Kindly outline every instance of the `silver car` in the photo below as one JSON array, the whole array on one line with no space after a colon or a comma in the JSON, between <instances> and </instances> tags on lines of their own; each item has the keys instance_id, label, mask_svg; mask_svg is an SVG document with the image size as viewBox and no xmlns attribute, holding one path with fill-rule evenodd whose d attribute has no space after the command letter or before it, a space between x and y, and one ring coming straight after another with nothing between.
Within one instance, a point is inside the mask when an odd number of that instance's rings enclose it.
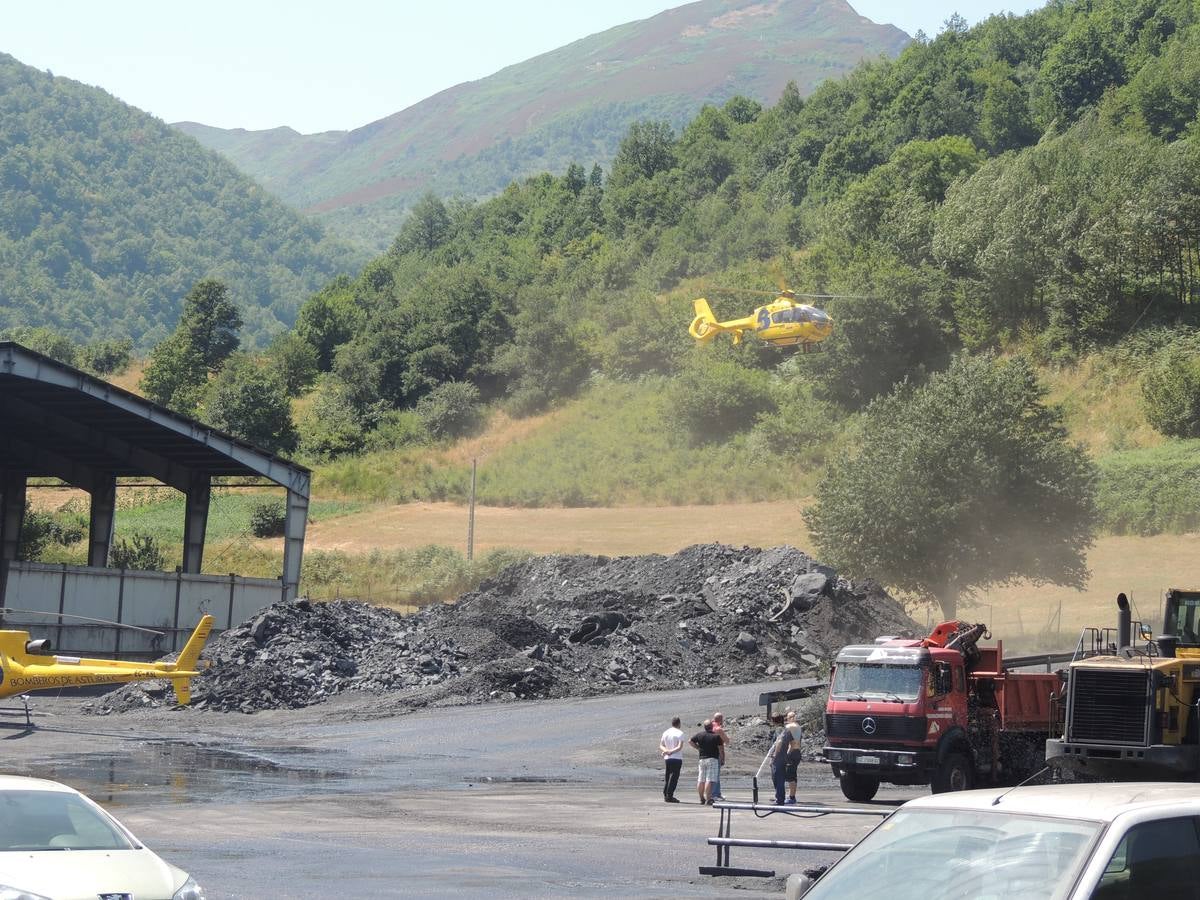
<instances>
[{"instance_id":1,"label":"silver car","mask_svg":"<svg viewBox=\"0 0 1200 900\"><path fill-rule=\"evenodd\" d=\"M934 795L910 801L881 823L813 884L802 875L789 878L788 896L816 900L1006 900L1192 900L1200 896L1200 785L1174 783L1111 783L1038 786L1007 790L1000 788Z\"/></svg>"},{"instance_id":2,"label":"silver car","mask_svg":"<svg viewBox=\"0 0 1200 900\"><path fill-rule=\"evenodd\" d=\"M91 800L67 786L46 780L0 775L0 900L173 900L205 900L203 889L185 872L173 866L148 849L119 822Z\"/></svg>"}]
</instances>

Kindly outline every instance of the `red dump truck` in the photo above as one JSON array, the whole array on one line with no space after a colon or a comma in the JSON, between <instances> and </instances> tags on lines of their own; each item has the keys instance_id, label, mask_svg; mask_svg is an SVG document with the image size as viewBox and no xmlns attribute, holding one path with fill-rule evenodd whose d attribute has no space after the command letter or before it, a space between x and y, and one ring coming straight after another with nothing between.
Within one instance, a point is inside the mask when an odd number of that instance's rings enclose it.
<instances>
[{"instance_id":1,"label":"red dump truck","mask_svg":"<svg viewBox=\"0 0 1200 900\"><path fill-rule=\"evenodd\" d=\"M977 645L987 632L986 625L946 621L924 639L878 639L875 644L845 646L836 657L825 714L827 742L823 752L848 800L864 802L874 797L881 782L906 785L931 784L934 792L968 789L977 784L1016 783L1043 766L1046 738L1060 733L1064 676L1055 672L1014 672L1014 660L1004 660L1002 641L990 648Z\"/></svg>"}]
</instances>

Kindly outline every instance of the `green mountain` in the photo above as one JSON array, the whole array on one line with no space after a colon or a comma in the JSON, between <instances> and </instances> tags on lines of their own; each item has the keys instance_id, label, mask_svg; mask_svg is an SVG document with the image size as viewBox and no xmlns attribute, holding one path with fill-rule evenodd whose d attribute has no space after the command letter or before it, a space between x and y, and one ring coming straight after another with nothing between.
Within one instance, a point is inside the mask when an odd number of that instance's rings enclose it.
<instances>
[{"instance_id":1,"label":"green mountain","mask_svg":"<svg viewBox=\"0 0 1200 900\"><path fill-rule=\"evenodd\" d=\"M352 131L302 135L286 127L263 131L225 130L181 122L176 127L223 154L273 192L360 243L382 249L389 242L414 199L426 191L475 197L497 193L516 178L542 171L563 171L571 162L608 164L629 124L640 119L664 119L679 127L707 103L721 103L738 94L763 102L774 102L790 80L806 95L825 79L847 73L860 60L898 53L909 39L901 30L862 18L843 0L702 0L574 42L480 80L455 86L391 116Z\"/></svg>"},{"instance_id":2,"label":"green mountain","mask_svg":"<svg viewBox=\"0 0 1200 900\"><path fill-rule=\"evenodd\" d=\"M177 320L184 294L200 279L211 276L226 282L243 312L247 339L261 339L291 323L305 297L337 274L355 268L355 252L326 236L321 226L298 215L234 168L229 162L169 126L100 90L23 65L11 56L0 54L0 331L28 326L49 326L77 338L128 337L145 347L162 338Z\"/></svg>"}]
</instances>

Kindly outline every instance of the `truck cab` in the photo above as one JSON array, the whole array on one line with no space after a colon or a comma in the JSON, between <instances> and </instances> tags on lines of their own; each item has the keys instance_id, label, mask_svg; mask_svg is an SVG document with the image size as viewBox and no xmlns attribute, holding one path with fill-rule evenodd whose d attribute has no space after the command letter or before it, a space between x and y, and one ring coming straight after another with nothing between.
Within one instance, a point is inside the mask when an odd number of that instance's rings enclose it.
<instances>
[{"instance_id":1,"label":"truck cab","mask_svg":"<svg viewBox=\"0 0 1200 900\"><path fill-rule=\"evenodd\" d=\"M1013 673L1004 664L1003 646L980 647L975 644L986 632L986 626L948 621L924 639L881 639L874 645L848 645L835 657L826 712L827 745L823 751L847 799L862 802L873 798L881 782L903 785L931 784L934 793L968 789L981 780L997 783L1036 771L1054 718L1054 707L1063 682L1057 673Z\"/></svg>"},{"instance_id":2,"label":"truck cab","mask_svg":"<svg viewBox=\"0 0 1200 900\"><path fill-rule=\"evenodd\" d=\"M963 752L966 741L967 697L963 655L957 652L921 646L921 641L890 641L877 645L846 646L838 653L833 671L826 714L827 745L824 752L848 799L863 801L873 798L881 781L905 785L932 783L948 756ZM971 785L964 766L956 765L946 772L946 783L935 782L935 789L965 789Z\"/></svg>"}]
</instances>

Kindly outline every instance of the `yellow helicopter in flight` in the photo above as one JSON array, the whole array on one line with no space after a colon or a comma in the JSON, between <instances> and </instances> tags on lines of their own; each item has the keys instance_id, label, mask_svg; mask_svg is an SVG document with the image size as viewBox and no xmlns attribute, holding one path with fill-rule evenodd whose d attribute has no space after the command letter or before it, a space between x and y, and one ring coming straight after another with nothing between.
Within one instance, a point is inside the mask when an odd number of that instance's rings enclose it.
<instances>
[{"instance_id":1,"label":"yellow helicopter in flight","mask_svg":"<svg viewBox=\"0 0 1200 900\"><path fill-rule=\"evenodd\" d=\"M713 313L706 298L694 300L695 316L689 328L690 335L704 345L723 333L731 333L734 345L740 344L744 334L748 332L764 342L777 347L799 346L803 353L815 349L833 333L833 323L828 313L818 307L797 301L798 297L809 299L825 299L840 295L799 294L787 289L782 289L772 295L776 298L768 304L758 307L747 317L721 322ZM746 293L770 293L756 291Z\"/></svg>"},{"instance_id":2,"label":"yellow helicopter in flight","mask_svg":"<svg viewBox=\"0 0 1200 900\"><path fill-rule=\"evenodd\" d=\"M147 663L53 655L50 641L42 639L31 640L28 631L0 630L0 698L22 695L30 691L78 687L157 679L170 679L180 706L190 703L190 680L199 674L197 667L200 654L211 632L214 616L204 615L174 663Z\"/></svg>"}]
</instances>

